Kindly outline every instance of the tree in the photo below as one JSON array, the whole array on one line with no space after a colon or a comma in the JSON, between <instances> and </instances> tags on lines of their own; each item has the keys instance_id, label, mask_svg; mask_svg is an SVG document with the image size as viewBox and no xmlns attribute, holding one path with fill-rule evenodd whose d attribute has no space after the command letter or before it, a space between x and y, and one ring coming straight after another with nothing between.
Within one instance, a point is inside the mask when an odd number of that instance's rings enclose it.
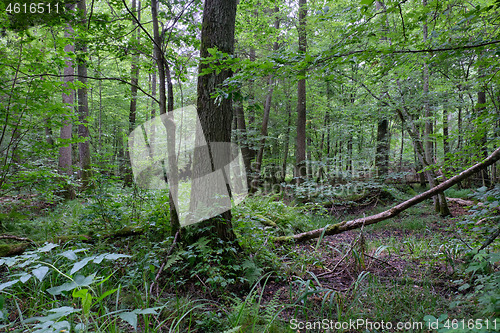
<instances>
[{"instance_id":1,"label":"tree","mask_svg":"<svg viewBox=\"0 0 500 333\"><path fill-rule=\"evenodd\" d=\"M87 47L85 39L86 29L86 19L87 13L85 0L80 0L77 4L77 8L79 12L80 20L80 31L84 36L78 38L76 43L77 53L77 63L78 79L81 84L78 88L77 92L78 98L78 114L79 118L78 135L81 140L78 144L80 167L80 176L83 188L87 188L89 185L91 174L90 132L89 132L87 119L89 115L87 84L87 64L86 60L87 52Z\"/></svg>"},{"instance_id":2,"label":"tree","mask_svg":"<svg viewBox=\"0 0 500 333\"><path fill-rule=\"evenodd\" d=\"M252 183L251 191L255 191L257 189L258 185L261 175L260 176L264 152L266 140L268 133L268 127L270 115L271 105L273 94L274 89L275 81L272 74L270 74L268 80L268 90L265 101L264 108L264 112L261 129L260 133L261 137L255 163L255 177ZM276 15L274 27L277 31L279 28L279 19ZM273 46L273 51L277 52L278 48L278 41L274 41ZM274 11L277 14L279 10L277 6Z\"/></svg>"},{"instance_id":3,"label":"tree","mask_svg":"<svg viewBox=\"0 0 500 333\"><path fill-rule=\"evenodd\" d=\"M206 142L209 156L204 155L205 149L195 149L193 164L193 177L196 181L196 175L208 169L215 171L215 166L226 166L230 159L231 152L229 148L222 154L218 154L217 160L214 159L212 142L231 142L231 128L233 115L231 98L214 99L213 96L219 89L223 88L224 81L232 75L232 71L226 68L219 72L211 71L211 64L202 61L199 66L199 74L197 89L197 112ZM234 51L234 43L235 23L237 4L237 0L206 0L204 4L200 52L201 58L206 58L210 56L209 51L215 49L230 56ZM219 216L207 220L205 225L214 228L209 232L214 232L217 237L224 241L234 241L236 237L232 229L232 216L229 210ZM199 182L193 181L192 192L208 190ZM197 140L201 139L202 133L197 133ZM207 163L211 164L207 169Z\"/></svg>"},{"instance_id":4,"label":"tree","mask_svg":"<svg viewBox=\"0 0 500 333\"><path fill-rule=\"evenodd\" d=\"M59 159L58 163L59 167L59 172L68 176L72 176L73 172L72 163L72 146L71 142L72 134L72 125L71 118L74 100L74 90L72 86L74 79L74 68L70 53L75 52L74 44L70 42L74 34L74 28L68 23L65 29L64 36L67 40L67 43L63 50L68 54L65 63L66 67L64 69L64 88L65 90L62 95L62 100L65 105L66 103L67 112L60 133L60 139L65 142L59 149ZM63 192L63 196L70 199L74 199L75 193L71 186L65 184ZM69 4L65 6L67 10L74 10L74 4Z\"/></svg>"},{"instance_id":5,"label":"tree","mask_svg":"<svg viewBox=\"0 0 500 333\"><path fill-rule=\"evenodd\" d=\"M307 118L306 113L306 70L302 69L299 73L299 79L297 87L297 124L296 159L296 176L299 181L306 176L306 167L305 163L306 157L306 122ZM304 57L307 50L306 20L307 14L307 0L299 0L299 23L297 29L298 29L299 47L299 53Z\"/></svg>"},{"instance_id":6,"label":"tree","mask_svg":"<svg viewBox=\"0 0 500 333\"><path fill-rule=\"evenodd\" d=\"M390 138L389 121L381 104L381 110L377 124L377 132L376 143L377 141L375 160L375 164L377 168L377 175L382 178L387 176L389 167ZM387 44L387 36L389 28L387 18L387 11L383 1L375 1L376 9L382 11L384 15L383 16L381 26L381 33L380 41ZM387 89L387 85L384 81L382 85L381 101L386 98L388 93ZM388 57L382 57L386 59Z\"/></svg>"},{"instance_id":7,"label":"tree","mask_svg":"<svg viewBox=\"0 0 500 333\"><path fill-rule=\"evenodd\" d=\"M180 225L178 216L174 201L176 196L178 175L178 170L175 147L175 142L176 134L175 125L171 118L174 107L173 102L173 91L168 64L162 49L163 41L162 34L159 29L158 16L158 1L152 0L151 5L151 10L153 22L153 31L154 57L156 61L158 71L159 89L159 107L161 115L169 113L164 124L166 128L167 134L168 169L170 174L169 187L169 203L171 234L175 235L180 229Z\"/></svg>"}]
</instances>

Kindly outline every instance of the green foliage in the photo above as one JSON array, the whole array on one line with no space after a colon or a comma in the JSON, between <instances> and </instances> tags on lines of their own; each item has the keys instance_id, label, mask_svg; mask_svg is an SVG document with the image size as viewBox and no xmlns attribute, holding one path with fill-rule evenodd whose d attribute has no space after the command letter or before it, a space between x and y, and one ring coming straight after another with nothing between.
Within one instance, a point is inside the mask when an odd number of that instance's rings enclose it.
<instances>
[{"instance_id":1,"label":"green foliage","mask_svg":"<svg viewBox=\"0 0 500 333\"><path fill-rule=\"evenodd\" d=\"M87 252L85 248L71 248L63 249L55 244L48 243L44 246L16 257L0 259L0 265L5 265L8 269L7 281L0 285L0 290L5 303L2 303L1 316L3 323L2 327L7 329L17 323L6 321L9 311L16 311L21 324L24 328L34 332L58 332L64 329L69 330L88 331L100 323L108 321L117 316L125 320L133 326L129 312L124 311L110 311L109 307L112 295L120 292L120 287L111 289L105 289L115 273L105 261L116 261L130 256L116 253L105 253L80 258L80 254ZM133 314L152 314L155 309L136 310ZM118 303L115 303L115 310L118 308ZM95 273L88 274L91 270Z\"/></svg>"}]
</instances>

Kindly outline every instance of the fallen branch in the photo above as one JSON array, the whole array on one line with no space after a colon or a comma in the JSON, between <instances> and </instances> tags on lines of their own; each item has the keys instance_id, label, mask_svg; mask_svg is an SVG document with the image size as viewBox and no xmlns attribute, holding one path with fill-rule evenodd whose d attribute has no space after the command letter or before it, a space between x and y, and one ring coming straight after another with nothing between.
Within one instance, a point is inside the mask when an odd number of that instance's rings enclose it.
<instances>
[{"instance_id":1,"label":"fallen branch","mask_svg":"<svg viewBox=\"0 0 500 333\"><path fill-rule=\"evenodd\" d=\"M13 235L8 235L4 234L6 235L0 235L0 239L8 239L20 241L24 242L33 243L35 242L31 240L31 239L23 237L21 237Z\"/></svg>"},{"instance_id":2,"label":"fallen branch","mask_svg":"<svg viewBox=\"0 0 500 333\"><path fill-rule=\"evenodd\" d=\"M278 237L274 239L277 242L294 241L301 242L320 237L324 232L324 235L332 235L341 233L345 231L356 229L366 225L374 224L379 222L396 216L403 211L451 187L457 183L467 178L478 171L491 165L500 159L500 146L489 156L481 162L463 171L459 174L447 180L435 187L393 207L383 212L370 216L343 222L324 228L314 230L290 236Z\"/></svg>"}]
</instances>

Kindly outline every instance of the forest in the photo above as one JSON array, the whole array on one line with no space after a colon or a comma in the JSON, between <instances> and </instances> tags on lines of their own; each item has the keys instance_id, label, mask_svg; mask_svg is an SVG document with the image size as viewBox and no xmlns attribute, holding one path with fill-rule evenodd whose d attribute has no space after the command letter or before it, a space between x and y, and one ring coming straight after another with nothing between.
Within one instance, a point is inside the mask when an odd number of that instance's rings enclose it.
<instances>
[{"instance_id":1,"label":"forest","mask_svg":"<svg viewBox=\"0 0 500 333\"><path fill-rule=\"evenodd\" d=\"M500 32L500 0L153 0L0 0L0 332L275 332L500 332Z\"/></svg>"}]
</instances>

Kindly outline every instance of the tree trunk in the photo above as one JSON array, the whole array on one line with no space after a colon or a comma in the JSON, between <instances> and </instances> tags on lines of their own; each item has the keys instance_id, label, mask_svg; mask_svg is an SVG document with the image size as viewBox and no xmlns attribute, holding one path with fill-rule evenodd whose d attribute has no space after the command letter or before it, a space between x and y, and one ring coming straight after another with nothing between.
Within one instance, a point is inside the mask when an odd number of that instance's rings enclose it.
<instances>
[{"instance_id":1,"label":"tree trunk","mask_svg":"<svg viewBox=\"0 0 500 333\"><path fill-rule=\"evenodd\" d=\"M152 0L151 5L151 9L153 25L154 45L154 54L158 69L159 89L159 104L160 114L165 114L169 112L173 111L173 91L169 68L161 48L163 41L160 35L158 19L158 4L157 0ZM175 236L180 229L180 224L174 201L177 196L178 176L177 155L175 149L175 125L169 113L165 120L164 124L166 128L167 138L167 144L168 164L170 173L168 181L169 187L169 203L171 235ZM168 90L168 100L167 95L166 87Z\"/></svg>"},{"instance_id":2,"label":"tree trunk","mask_svg":"<svg viewBox=\"0 0 500 333\"><path fill-rule=\"evenodd\" d=\"M249 145L246 124L244 111L243 106L241 102L239 102L238 105L234 106L236 122L239 135L239 142L241 149L247 177L247 186L251 191L252 169L251 163L252 157L252 153Z\"/></svg>"},{"instance_id":3,"label":"tree trunk","mask_svg":"<svg viewBox=\"0 0 500 333\"><path fill-rule=\"evenodd\" d=\"M477 104L477 118L483 117L486 109L486 87L482 86L480 90L478 91L477 96L478 101ZM485 158L485 156L488 156L487 147L487 138L488 128L480 128L479 130L485 132L481 136L478 143L478 148L481 153L481 157ZM490 181L487 168L481 170L481 174L482 186L490 186ZM480 79L484 76L483 71L484 71L481 67L478 71L480 75Z\"/></svg>"},{"instance_id":4,"label":"tree trunk","mask_svg":"<svg viewBox=\"0 0 500 333\"><path fill-rule=\"evenodd\" d=\"M291 101L288 93L287 95L288 97L286 103L286 108L288 116L286 132L285 131L284 146L284 153L282 166L281 175L282 177L281 182L285 182L286 178L287 169L287 165L289 150L290 133L292 124L291 107Z\"/></svg>"},{"instance_id":5,"label":"tree trunk","mask_svg":"<svg viewBox=\"0 0 500 333\"><path fill-rule=\"evenodd\" d=\"M424 56L423 73L423 80L424 114L425 121L424 130L424 150L425 158L429 166L434 163L433 141L430 136L433 134L432 117L429 100L429 70L426 58ZM424 44L427 41L428 31L427 21L425 19L423 26L423 40ZM436 212L440 210L440 200L437 196L433 197ZM427 6L427 0L422 0L423 7ZM431 184L428 185L432 186Z\"/></svg>"},{"instance_id":6,"label":"tree trunk","mask_svg":"<svg viewBox=\"0 0 500 333\"><path fill-rule=\"evenodd\" d=\"M462 180L487 167L500 159L500 148L497 148L491 155L481 162L467 169L437 186L389 209L383 212L363 218L338 223L327 227L306 232L292 236L288 236L278 237L274 239L277 243L291 240L301 242L312 239L329 235L339 234L345 231L356 229L368 225L377 223L396 216L403 211L431 197L443 192Z\"/></svg>"},{"instance_id":7,"label":"tree trunk","mask_svg":"<svg viewBox=\"0 0 500 333\"><path fill-rule=\"evenodd\" d=\"M306 157L306 81L305 77L306 73L305 69L299 71L299 76L302 77L298 82L297 91L297 124L296 159L296 170L295 175L299 183L303 180L306 175L306 167L305 163ZM299 17L298 34L299 52L301 55L305 55L307 47L306 27L307 5L307 0L299 0Z\"/></svg>"},{"instance_id":8,"label":"tree trunk","mask_svg":"<svg viewBox=\"0 0 500 333\"><path fill-rule=\"evenodd\" d=\"M327 151L326 156L328 159L329 155L328 151L329 149L329 124L330 120L329 118L330 106L331 92L330 81L326 81L326 85L327 105L324 118L323 129L321 136L318 159L319 163L320 162L318 170L317 181L318 182L323 178L324 174L323 158L323 154L325 149L325 139L326 141ZM328 133L325 133L325 129L326 131Z\"/></svg>"},{"instance_id":9,"label":"tree trunk","mask_svg":"<svg viewBox=\"0 0 500 333\"><path fill-rule=\"evenodd\" d=\"M65 62L66 66L64 69L64 87L65 91L62 95L62 100L64 104L66 104L67 113L60 132L60 136L61 140L70 141L72 137L72 131L71 114L73 113L74 93L73 89L68 86L73 85L74 77L74 70L72 61L70 57L68 57ZM72 146L70 142L66 142L65 145L59 148L59 160L58 164L60 173L70 176L73 174L72 163ZM65 184L62 194L66 199L74 199L76 195L73 188L69 185ZM74 31L72 27L68 24L65 29L64 36L68 40L73 37ZM74 45L68 42L68 43L64 48L65 53L74 53ZM66 10L70 11L74 9L74 4L66 5Z\"/></svg>"},{"instance_id":10,"label":"tree trunk","mask_svg":"<svg viewBox=\"0 0 500 333\"><path fill-rule=\"evenodd\" d=\"M204 136L204 141L202 133L197 133L197 142L206 141L206 146L195 150L193 165L193 180L191 193L198 192L208 192L204 181L196 176L208 170L221 172L226 177L225 173L221 167L229 163L231 152L229 145L224 151L218 151L218 156L214 156L214 142L231 142L231 126L233 114L232 107L232 100L228 97L216 102L212 96L227 78L231 77L232 73L231 69L224 69L217 73L213 72L201 75L204 70L211 67L211 64L200 63L197 90L197 110ZM221 52L233 55L234 49L235 22L237 5L237 0L205 0L201 36L200 58L210 57L208 50L215 47ZM204 231L200 232L200 236L208 233L216 236L223 241L233 241L237 239L232 228L232 218L231 209L217 216L206 220L199 228ZM230 187L226 186L230 195ZM208 151L208 157L203 153Z\"/></svg>"},{"instance_id":11,"label":"tree trunk","mask_svg":"<svg viewBox=\"0 0 500 333\"><path fill-rule=\"evenodd\" d=\"M445 167L448 168L449 159L448 157L449 152L450 154L449 139L449 123L448 119L449 115L448 110L447 100L446 99L444 104L443 102L443 143L444 161Z\"/></svg>"},{"instance_id":12,"label":"tree trunk","mask_svg":"<svg viewBox=\"0 0 500 333\"><path fill-rule=\"evenodd\" d=\"M85 41L78 39L77 42L77 61L78 79L81 84L78 89L78 112L79 116L78 135L82 142L78 143L80 167L81 171L80 176L83 189L88 188L90 184L91 172L90 138L87 119L89 115L87 84L87 64L85 59L87 52L87 46ZM77 3L78 12L79 10L81 28L85 30L87 13L85 0L82 0Z\"/></svg>"},{"instance_id":13,"label":"tree trunk","mask_svg":"<svg viewBox=\"0 0 500 333\"><path fill-rule=\"evenodd\" d=\"M131 64L131 97L129 110L128 133L131 133L135 128L137 109L137 96L139 77L139 53L137 53L132 57ZM130 164L130 154L129 150L133 148L133 142L129 142L129 147L125 146L125 154L126 162L123 177L124 185L128 187L133 185L133 176ZM140 22L140 1L138 7L137 0L132 0L131 9L131 13L136 16L137 20ZM139 44L140 37L137 22L133 20L134 31L132 36Z\"/></svg>"},{"instance_id":14,"label":"tree trunk","mask_svg":"<svg viewBox=\"0 0 500 333\"><path fill-rule=\"evenodd\" d=\"M274 88L274 81L272 75L270 75L268 81L268 91L264 107L264 111L262 124L260 133L261 137L259 144L259 147L256 158L253 172L255 173L250 189L251 193L255 192L258 188L261 176L261 169L264 152L265 144L268 133L268 125L270 113L272 97L273 92Z\"/></svg>"},{"instance_id":15,"label":"tree trunk","mask_svg":"<svg viewBox=\"0 0 500 333\"><path fill-rule=\"evenodd\" d=\"M382 118L384 119L379 120L377 126L377 144L376 151L375 164L377 168L377 176L380 178L386 177L388 173L389 162L390 142L389 126L387 118Z\"/></svg>"},{"instance_id":16,"label":"tree trunk","mask_svg":"<svg viewBox=\"0 0 500 333\"><path fill-rule=\"evenodd\" d=\"M403 101L401 109L397 110L400 119L406 123L408 127L407 131L413 140L416 151L417 156L421 163L426 169L425 174L428 182L431 188L437 186L438 184L435 173L433 169L429 169L430 164L426 157L425 153L425 149L420 136L418 130L407 111L404 100L404 94L402 97ZM447 216L451 215L447 203L444 192L437 192L438 196L437 199L438 205L435 207L441 216ZM399 80L396 81L401 91L401 86Z\"/></svg>"},{"instance_id":17,"label":"tree trunk","mask_svg":"<svg viewBox=\"0 0 500 333\"><path fill-rule=\"evenodd\" d=\"M381 107L379 118L377 125L377 140L375 160L375 164L377 171L377 177L382 180L383 178L387 177L389 166L390 141L389 122L386 115L384 115L384 111ZM384 18L381 25L381 35L380 40L383 44L387 42L387 35L389 28L386 13L386 7L382 1L376 1L375 3L377 11L381 9L384 14ZM387 95L387 86L385 82L382 82L382 86L381 99L385 99Z\"/></svg>"}]
</instances>

